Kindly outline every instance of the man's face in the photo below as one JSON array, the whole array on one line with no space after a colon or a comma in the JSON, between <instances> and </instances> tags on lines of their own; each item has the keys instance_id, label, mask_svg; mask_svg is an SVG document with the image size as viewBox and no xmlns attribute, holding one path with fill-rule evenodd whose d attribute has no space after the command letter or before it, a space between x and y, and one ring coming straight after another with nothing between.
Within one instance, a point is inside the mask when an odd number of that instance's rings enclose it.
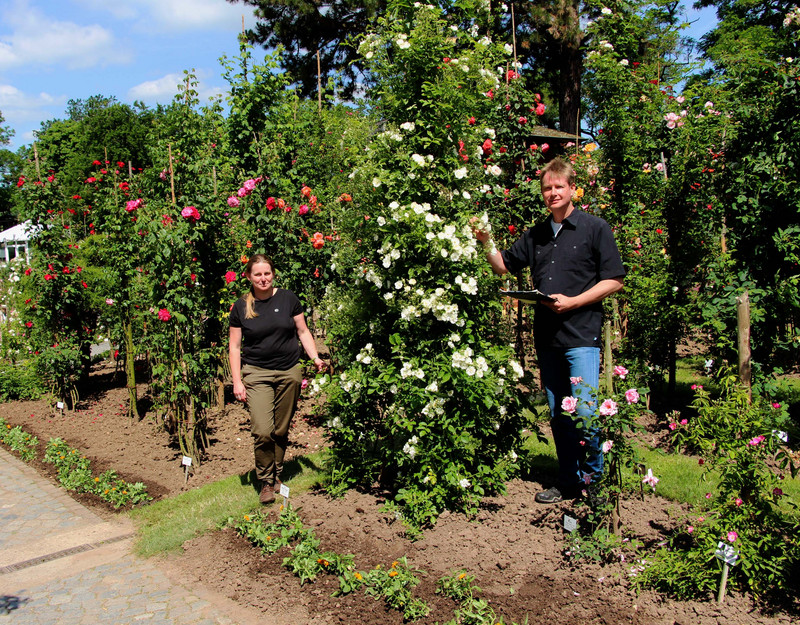
<instances>
[{"instance_id":1,"label":"man's face","mask_svg":"<svg viewBox=\"0 0 800 625\"><path fill-rule=\"evenodd\" d=\"M571 203L573 194L576 188L574 184L570 185L566 177L546 173L541 184L541 189L546 207L551 211L561 211L567 209Z\"/></svg>"}]
</instances>

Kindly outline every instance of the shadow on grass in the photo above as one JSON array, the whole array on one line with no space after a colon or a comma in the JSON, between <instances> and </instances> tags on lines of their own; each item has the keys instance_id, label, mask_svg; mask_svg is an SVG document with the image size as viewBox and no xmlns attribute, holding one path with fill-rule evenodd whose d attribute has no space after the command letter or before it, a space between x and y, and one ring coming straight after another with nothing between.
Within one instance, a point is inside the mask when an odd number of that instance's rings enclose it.
<instances>
[{"instance_id":1,"label":"shadow on grass","mask_svg":"<svg viewBox=\"0 0 800 625\"><path fill-rule=\"evenodd\" d=\"M288 482L302 475L307 474L323 475L325 473L324 462L318 462L317 459L307 456L298 456L284 463L284 465L281 477L283 482ZM246 487L251 487L255 492L259 492L260 488L260 483L256 476L255 468L247 473L239 475L239 481L241 486Z\"/></svg>"}]
</instances>

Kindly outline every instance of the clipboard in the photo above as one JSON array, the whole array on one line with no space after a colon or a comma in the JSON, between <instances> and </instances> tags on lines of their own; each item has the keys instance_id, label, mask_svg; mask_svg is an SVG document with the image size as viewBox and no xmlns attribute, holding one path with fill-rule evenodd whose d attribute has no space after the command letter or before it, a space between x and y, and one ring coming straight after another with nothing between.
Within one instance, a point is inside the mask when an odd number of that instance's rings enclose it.
<instances>
[{"instance_id":1,"label":"clipboard","mask_svg":"<svg viewBox=\"0 0 800 625\"><path fill-rule=\"evenodd\" d=\"M554 298L538 290L515 291L507 290L499 290L500 294L504 296L516 299L527 304L533 304L542 301L555 301Z\"/></svg>"}]
</instances>

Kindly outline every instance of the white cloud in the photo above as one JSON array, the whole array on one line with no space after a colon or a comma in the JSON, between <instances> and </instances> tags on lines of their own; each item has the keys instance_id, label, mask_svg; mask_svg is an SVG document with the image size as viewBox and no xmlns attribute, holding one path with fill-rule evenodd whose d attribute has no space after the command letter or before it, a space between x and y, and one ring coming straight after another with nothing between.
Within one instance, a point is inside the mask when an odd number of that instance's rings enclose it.
<instances>
[{"instance_id":1,"label":"white cloud","mask_svg":"<svg viewBox=\"0 0 800 625\"><path fill-rule=\"evenodd\" d=\"M135 21L138 28L184 31L199 30L240 30L243 15L246 27L251 27L255 22L252 7L241 4L233 5L223 0L129 0L125 2L108 2L108 0L75 0L81 5L93 11L105 11L117 18Z\"/></svg>"},{"instance_id":2,"label":"white cloud","mask_svg":"<svg viewBox=\"0 0 800 625\"><path fill-rule=\"evenodd\" d=\"M27 94L12 85L0 84L0 108L8 123L41 119L42 110L58 106L63 106L68 99L64 96L54 96L44 92L35 95Z\"/></svg>"},{"instance_id":3,"label":"white cloud","mask_svg":"<svg viewBox=\"0 0 800 625\"><path fill-rule=\"evenodd\" d=\"M44 66L63 66L69 69L82 69L99 65L128 62L130 54L119 49L111 31L97 24L81 25L71 21L58 21L34 7L26 0L18 0L11 6L7 6L3 16L4 26L12 31L0 34L0 69L24 66L31 70Z\"/></svg>"},{"instance_id":4,"label":"white cloud","mask_svg":"<svg viewBox=\"0 0 800 625\"><path fill-rule=\"evenodd\" d=\"M177 85L183 82L184 78L183 74L179 73L170 73L158 79L150 81L146 81L132 87L128 92L128 98L131 100L141 100L147 102L170 100L178 91Z\"/></svg>"},{"instance_id":5,"label":"white cloud","mask_svg":"<svg viewBox=\"0 0 800 625\"><path fill-rule=\"evenodd\" d=\"M171 73L157 79L143 82L129 89L127 95L129 101L140 100L150 104L157 102L164 103L171 101L178 92L178 85L185 81L185 75L181 73ZM193 88L197 91L200 102L205 102L212 97L226 94L222 88L209 85L204 82L205 72L198 72L198 84Z\"/></svg>"}]
</instances>

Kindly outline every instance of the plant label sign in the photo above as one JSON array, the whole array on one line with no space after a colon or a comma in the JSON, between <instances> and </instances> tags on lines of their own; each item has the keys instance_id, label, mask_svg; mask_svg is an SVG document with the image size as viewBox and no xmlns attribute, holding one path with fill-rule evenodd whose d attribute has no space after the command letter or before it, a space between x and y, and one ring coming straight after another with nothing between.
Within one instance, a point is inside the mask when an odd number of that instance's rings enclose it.
<instances>
[{"instance_id":1,"label":"plant label sign","mask_svg":"<svg viewBox=\"0 0 800 625\"><path fill-rule=\"evenodd\" d=\"M565 514L564 516L563 523L564 528L566 531L571 533L577 530L578 526L578 520Z\"/></svg>"},{"instance_id":2,"label":"plant label sign","mask_svg":"<svg viewBox=\"0 0 800 625\"><path fill-rule=\"evenodd\" d=\"M289 487L285 484L281 483L279 491L279 494L284 497L285 503L289 497L290 491Z\"/></svg>"},{"instance_id":3,"label":"plant label sign","mask_svg":"<svg viewBox=\"0 0 800 625\"><path fill-rule=\"evenodd\" d=\"M788 443L788 433L784 431L781 431L773 429L772 432L774 436L784 443Z\"/></svg>"},{"instance_id":4,"label":"plant label sign","mask_svg":"<svg viewBox=\"0 0 800 625\"><path fill-rule=\"evenodd\" d=\"M738 563L739 556L738 552L732 545L719 541L717 550L715 552L716 557L727 565L734 566Z\"/></svg>"},{"instance_id":5,"label":"plant label sign","mask_svg":"<svg viewBox=\"0 0 800 625\"><path fill-rule=\"evenodd\" d=\"M64 403L60 401L56 403L56 408L59 410L63 410L64 408Z\"/></svg>"},{"instance_id":6,"label":"plant label sign","mask_svg":"<svg viewBox=\"0 0 800 625\"><path fill-rule=\"evenodd\" d=\"M186 456L182 456L182 465L187 466L187 467L192 465L192 461L191 457Z\"/></svg>"}]
</instances>

